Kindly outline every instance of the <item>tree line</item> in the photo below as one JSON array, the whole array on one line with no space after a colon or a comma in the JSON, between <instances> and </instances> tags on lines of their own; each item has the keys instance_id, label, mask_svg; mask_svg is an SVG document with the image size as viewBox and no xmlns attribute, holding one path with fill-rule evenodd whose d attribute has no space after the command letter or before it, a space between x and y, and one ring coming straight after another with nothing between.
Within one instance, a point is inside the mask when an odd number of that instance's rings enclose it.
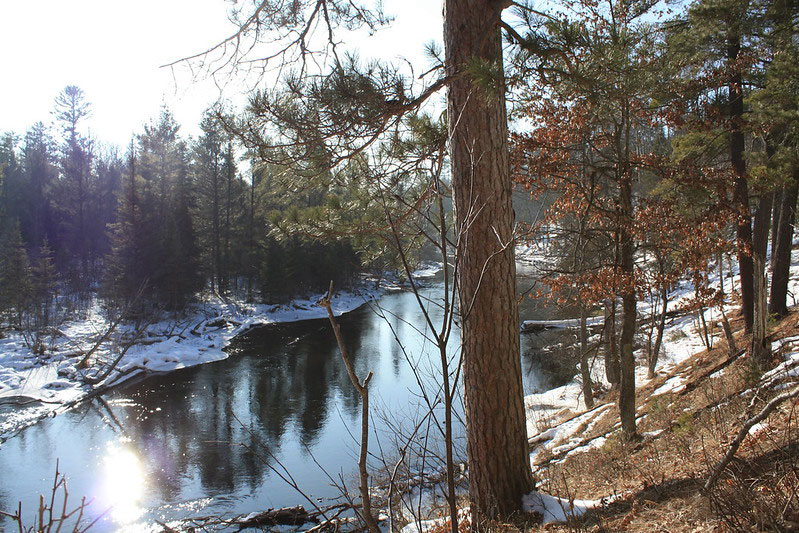
<instances>
[{"instance_id":1,"label":"tree line","mask_svg":"<svg viewBox=\"0 0 799 533\"><path fill-rule=\"evenodd\" d=\"M211 108L203 118L199 137L184 139L172 114L166 107L132 139L124 154L84 134L82 126L92 108L80 87L67 86L54 101L55 132L39 121L22 136L6 132L0 139L0 310L17 327L49 322L52 303L59 297L79 301L98 293L109 305L120 306L137 299L141 312L149 308L181 309L203 289L248 300L284 301L295 295L324 291L332 278L340 286L347 286L366 265L356 244L349 237L327 238L293 231L287 221L305 218L309 212L342 192L329 187L288 192L278 186L287 170L239 157L234 140L224 129L216 111ZM239 167L251 163L245 172Z\"/></svg>"}]
</instances>

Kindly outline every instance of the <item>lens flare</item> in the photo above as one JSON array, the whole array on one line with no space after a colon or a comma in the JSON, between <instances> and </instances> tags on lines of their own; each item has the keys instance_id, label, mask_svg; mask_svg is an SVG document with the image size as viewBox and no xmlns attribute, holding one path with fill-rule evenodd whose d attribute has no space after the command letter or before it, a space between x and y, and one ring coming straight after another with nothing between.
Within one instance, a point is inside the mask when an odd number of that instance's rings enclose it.
<instances>
[{"instance_id":1,"label":"lens flare","mask_svg":"<svg viewBox=\"0 0 799 533\"><path fill-rule=\"evenodd\" d=\"M111 445L103 461L103 477L102 490L99 498L105 508L110 508L110 514L118 524L128 524L140 518L144 511L140 504L140 500L145 495L146 481L145 472L137 455L127 448Z\"/></svg>"}]
</instances>

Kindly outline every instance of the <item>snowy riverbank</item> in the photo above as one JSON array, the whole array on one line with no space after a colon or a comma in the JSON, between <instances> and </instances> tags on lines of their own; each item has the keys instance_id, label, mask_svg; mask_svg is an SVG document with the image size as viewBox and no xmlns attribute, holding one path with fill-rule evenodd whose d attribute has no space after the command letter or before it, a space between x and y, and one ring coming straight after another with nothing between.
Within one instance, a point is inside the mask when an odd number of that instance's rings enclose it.
<instances>
[{"instance_id":1,"label":"snowy riverbank","mask_svg":"<svg viewBox=\"0 0 799 533\"><path fill-rule=\"evenodd\" d=\"M608 412L616 408L613 403L600 402L590 411L585 405L579 371L574 378L564 386L525 396L528 438L531 448L530 463L535 474L542 481L544 464L560 463L570 456L601 447L608 439L603 436L585 439ZM696 311L677 313L667 319L662 348L656 369L656 383L663 382L657 387L652 386L647 376L645 348L636 349L635 356L637 360L636 386L652 389L651 397L679 392L687 386L685 373L681 365L707 349L701 338L699 315ZM535 491L524 497L523 509L540 513L544 524L565 521L570 517L580 516L590 509L605 505L623 494L614 493L597 500L566 500ZM799 337L794 336L775 343L774 347L781 346L781 354L785 362L764 376L763 383L776 380L772 376L779 373L783 376L792 372L796 375L796 363L799 359ZM679 284L669 295L669 311L688 308L694 296L694 289L688 281ZM724 335L720 326L721 310L717 307L704 309L704 317L709 329L709 337L713 346L725 343ZM789 306L796 306L799 293L799 250L793 250L789 286ZM550 321L531 321L522 327L523 335L545 327L572 328L579 326L578 320L554 320ZM404 529L403 533L419 533L440 529L442 518L411 523ZM591 364L592 379L603 388L608 389L602 357L597 357ZM731 289L740 287L737 265L733 262L731 275L726 271L723 282L725 293L729 296ZM652 316L651 302L638 302L639 324ZM711 288L721 288L722 281L715 269L709 279ZM740 304L728 302L724 306L724 312L729 316L736 312ZM639 326L638 346L646 346L646 337L643 326ZM639 424L647 416L643 408L644 398L639 398ZM645 439L656 437L659 432L642 434ZM593 318L593 326L600 325L601 319ZM468 508L460 509L468 521ZM600 336L594 335L590 342L596 342ZM794 248L799 244L799 240L794 240ZM618 421L614 428L620 427Z\"/></svg>"},{"instance_id":2,"label":"snowy riverbank","mask_svg":"<svg viewBox=\"0 0 799 533\"><path fill-rule=\"evenodd\" d=\"M83 355L94 346L111 325L98 300L77 318L62 325L43 356L32 354L20 332L10 331L0 342L0 439L6 438L20 429L77 401L101 387L111 386L147 373L162 373L228 358L224 350L231 340L254 326L326 318L326 310L317 305L321 294L279 305L242 303L209 296L202 301L192 304L181 314L166 313L138 333L135 343L129 348L113 371L93 385L86 384L86 378L103 371L104 364L94 365L97 369L79 370L77 366ZM332 309L336 315L347 313L378 297L385 289L363 287L358 290L338 292L332 300ZM135 325L122 323L111 334L108 342L102 343L93 354L93 360L106 363L115 360L119 349L135 335Z\"/></svg>"},{"instance_id":3,"label":"snowy riverbank","mask_svg":"<svg viewBox=\"0 0 799 533\"><path fill-rule=\"evenodd\" d=\"M137 328L135 324L123 323L114 328L99 299L65 323L47 340L45 353L39 356L33 353L21 332L9 329L0 340L0 443L18 431L44 417L56 414L93 393L146 374L163 373L225 359L229 356L224 350L235 337L255 326L327 318L327 311L316 303L325 295L319 293L283 304L249 303L207 295L179 313L163 313L150 323ZM395 275L384 275L380 279L364 278L358 288L336 292L332 300L332 311L337 316L350 312L390 291L402 290L403 284ZM443 269L439 263L424 263L413 273L414 279L425 280L435 277ZM89 369L78 368L83 355L93 350ZM105 370L119 356L119 363L105 376Z\"/></svg>"}]
</instances>

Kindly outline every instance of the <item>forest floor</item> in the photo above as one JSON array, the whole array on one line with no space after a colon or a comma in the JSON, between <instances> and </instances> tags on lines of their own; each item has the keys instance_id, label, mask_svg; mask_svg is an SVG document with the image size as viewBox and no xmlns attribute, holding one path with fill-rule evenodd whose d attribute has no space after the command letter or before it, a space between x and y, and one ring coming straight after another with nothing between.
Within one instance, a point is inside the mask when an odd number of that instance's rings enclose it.
<instances>
[{"instance_id":1,"label":"forest floor","mask_svg":"<svg viewBox=\"0 0 799 533\"><path fill-rule=\"evenodd\" d=\"M536 449L532 457L540 491L561 498L562 505L557 518L567 517L567 521L540 526L543 530L570 531L642 531L685 532L710 531L799 531L799 428L796 399L785 402L767 418L750 429L734 459L716 483L707 492L703 487L712 469L724 455L744 423L777 394L796 383L799 372L799 314L795 312L769 328L773 350L772 371L762 374L755 371L747 355L731 354L726 342L719 342L711 349L702 351L658 375L638 389L637 424L642 440L627 443L618 432L617 392L612 390L601 396L592 411L572 414L561 412L561 423L553 422L553 427L577 425L569 437ZM740 330L735 336L737 347L748 347L749 339ZM736 317L732 325L740 328L742 320ZM544 523L557 517L544 515Z\"/></svg>"},{"instance_id":2,"label":"forest floor","mask_svg":"<svg viewBox=\"0 0 799 533\"><path fill-rule=\"evenodd\" d=\"M620 434L616 390L609 390L597 397L594 409L564 408L539 422L538 430L531 433L531 459L538 489L524 498L527 513L512 523L492 524L487 531L516 532L526 531L665 532L799 531L799 399L785 401L765 419L745 431L744 423L758 413L773 397L799 384L799 312L795 311L781 321L770 324L769 337L772 342L772 369L764 373L755 370L743 349L732 353L724 340L677 363L638 388L637 424L640 440L626 441ZM710 489L703 488L709 476L740 433L744 440L731 461ZM430 520L406 526L406 532L444 533L448 530L441 520ZM742 333L742 319L734 315L735 341L739 348L747 347L751 339Z\"/></svg>"},{"instance_id":3,"label":"forest floor","mask_svg":"<svg viewBox=\"0 0 799 533\"><path fill-rule=\"evenodd\" d=\"M744 433L741 427L774 397L799 384L799 314L795 303L792 314L767 326L773 356L765 372L755 368L747 352L752 338L743 333L743 323L734 300L724 308L734 331L735 347L730 347L721 332L719 310L705 317L709 327L710 349L704 344L696 311L671 317L665 333L664 348L654 379L646 378L644 336L639 338L637 382L637 425L641 439L630 443L621 437L617 400L619 392L606 384L602 362L592 369L598 394L593 409L585 409L579 378L562 388L526 397L531 461L539 491L528 496L527 509L541 514L541 525L503 525L497 530L688 532L721 531L799 531L799 399L789 400ZM744 442L720 477L708 490L704 486L710 474L740 432ZM789 293L798 294L799 262L795 249ZM676 299L688 304L692 293L684 288L675 293ZM718 286L718 276L710 284Z\"/></svg>"}]
</instances>

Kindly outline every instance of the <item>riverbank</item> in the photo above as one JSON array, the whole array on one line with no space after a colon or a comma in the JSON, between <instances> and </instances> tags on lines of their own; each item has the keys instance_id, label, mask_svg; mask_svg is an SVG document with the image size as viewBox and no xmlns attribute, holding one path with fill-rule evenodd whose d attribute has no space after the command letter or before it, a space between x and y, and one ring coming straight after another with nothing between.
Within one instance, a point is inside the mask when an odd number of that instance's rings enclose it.
<instances>
[{"instance_id":1,"label":"riverbank","mask_svg":"<svg viewBox=\"0 0 799 533\"><path fill-rule=\"evenodd\" d=\"M796 311L778 323L768 324L776 366L754 383L751 364L744 349L732 354L721 325L722 311L730 318L738 348L747 348L752 339L744 333L736 288L741 285L735 262L721 279L716 268L709 275L709 287L734 296L721 307L693 310L695 290L687 280L680 283L669 293L669 314L654 378L648 378L646 364L647 334L640 327L636 339L637 426L642 441L628 444L618 437L620 426L616 392L607 382L603 357L595 357L590 366L596 394L593 409L586 408L579 371L567 385L525 396L530 462L539 489L524 498L525 511L536 514L544 530L654 531L716 531L733 523L770 524L777 528L799 523L784 510L795 512L796 462L795 444L799 435L795 422L795 399L768 419L749 428L746 448L740 451L751 477L741 471L708 492L703 486L710 471L724 455L755 406L763 407L767 399L799 383L799 325ZM549 328L576 328L578 320L532 320L522 324L523 335ZM799 250L794 249L789 280L789 303L795 310L799 291ZM447 530L439 518L409 524L403 531L409 533ZM652 316L652 303L638 301L639 324ZM516 526L504 524L500 531L519 531ZM539 530L527 521L523 530ZM592 325L599 326L603 320L594 317ZM588 342L600 342L596 333ZM706 338L702 320L708 327ZM461 510L468 519L468 508Z\"/></svg>"},{"instance_id":2,"label":"riverbank","mask_svg":"<svg viewBox=\"0 0 799 533\"><path fill-rule=\"evenodd\" d=\"M703 349L638 387L637 418L640 441L629 442L619 438L615 393L600 398L595 409L578 413L538 434L540 439L552 439L534 450L531 456L541 490L568 500L591 499L599 503L579 521L546 529L564 531L580 530L697 532L738 530L794 531L799 510L795 498L798 430L795 419L799 361L799 330L796 310L779 322L770 322L773 369L763 373L755 371L745 349L732 353L725 340L708 349ZM745 348L751 340L743 331L742 318L731 315L736 345ZM722 459L735 456L733 461L724 469ZM777 396L795 395L776 404ZM769 412L769 405L779 406Z\"/></svg>"},{"instance_id":3,"label":"riverbank","mask_svg":"<svg viewBox=\"0 0 799 533\"><path fill-rule=\"evenodd\" d=\"M525 397L531 463L542 491L562 498L563 505L539 510L545 523L571 520L589 512L586 525L611 530L649 531L656 526L673 531L714 531L733 520L759 519L751 503L775 510L791 508L790 500L774 495L781 491L769 479L782 477L774 458L794 465L796 458L781 443L794 441L796 428L791 423L792 403L767 422L749 430L754 440L743 454L751 466L751 487L744 489L745 480L735 476L726 484L736 486L737 496L725 489L704 490L702 486L707 473L726 451L744 419L751 415L752 407L796 383L796 369L799 358L799 329L795 312L779 322L768 325L777 367L769 372L753 387L751 364L742 349L732 355L721 326L721 307L696 311L676 313L667 320L661 352L653 379L646 376L646 337L640 331L636 349L637 421L642 443L625 443L616 436L620 427L616 392L606 380L603 358L596 358L591 371L598 393L593 409L586 409L579 376L563 387ZM737 296L722 307L732 323L738 348L747 348L750 340L744 333ZM689 309L695 291L685 282L670 294L670 309ZM721 280L716 270L709 277L711 289L739 287L737 268ZM799 295L799 251L793 250L788 295ZM650 316L652 307L639 302L639 316ZM708 326L707 341L703 341L702 318ZM759 458L769 458L758 467ZM570 531L573 524L562 527Z\"/></svg>"},{"instance_id":4,"label":"riverbank","mask_svg":"<svg viewBox=\"0 0 799 533\"><path fill-rule=\"evenodd\" d=\"M87 397L146 374L164 373L226 359L228 355L225 350L232 340L253 327L327 318L327 311L316 303L325 295L319 293L280 304L252 303L207 293L178 313L163 312L146 324L124 323L114 326L98 297L75 317L60 325L47 340L44 354L36 355L29 347L23 332L8 328L0 340L0 442L46 416L54 415ZM330 307L336 316L351 312L388 292L402 290L408 286L396 275L386 273L378 279L365 276L355 288L335 292ZM418 280L429 280L443 270L439 263L425 262L411 275ZM87 368L79 368L81 361L88 352L92 354Z\"/></svg>"},{"instance_id":5,"label":"riverbank","mask_svg":"<svg viewBox=\"0 0 799 533\"><path fill-rule=\"evenodd\" d=\"M61 407L71 405L99 389L113 386L148 373L162 373L221 360L229 357L225 350L232 339L253 327L264 325L327 318L326 310L316 304L323 294L293 300L285 304L262 304L239 302L208 294L181 313L164 313L146 326L137 328L136 324L119 324L103 342L98 343L112 326L98 299L79 317L64 324L48 344L46 352L42 355L32 353L21 332L9 331L0 342L0 407L0 442L43 417L57 413ZM367 281L357 290L338 291L332 301L332 309L337 316L355 310L392 287L385 284L376 287ZM93 382L129 343L130 345L119 362L107 375ZM79 362L96 345L90 368L78 369Z\"/></svg>"}]
</instances>

